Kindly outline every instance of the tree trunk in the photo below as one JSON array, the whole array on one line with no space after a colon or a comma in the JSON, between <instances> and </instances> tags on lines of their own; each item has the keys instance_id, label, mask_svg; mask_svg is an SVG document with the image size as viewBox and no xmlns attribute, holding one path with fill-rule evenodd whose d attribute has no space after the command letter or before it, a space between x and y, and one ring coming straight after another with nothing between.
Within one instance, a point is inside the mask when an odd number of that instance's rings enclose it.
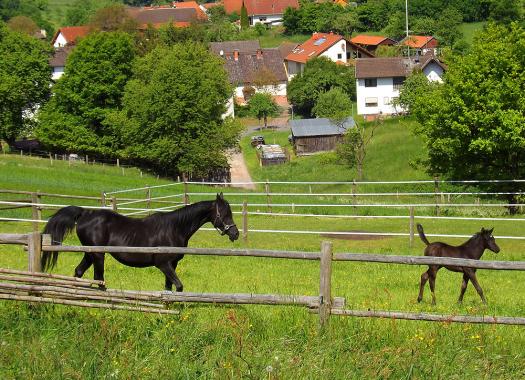
<instances>
[{"instance_id":1,"label":"tree trunk","mask_svg":"<svg viewBox=\"0 0 525 380\"><path fill-rule=\"evenodd\" d=\"M267 129L267 117L265 114L264 119L264 128Z\"/></svg>"}]
</instances>

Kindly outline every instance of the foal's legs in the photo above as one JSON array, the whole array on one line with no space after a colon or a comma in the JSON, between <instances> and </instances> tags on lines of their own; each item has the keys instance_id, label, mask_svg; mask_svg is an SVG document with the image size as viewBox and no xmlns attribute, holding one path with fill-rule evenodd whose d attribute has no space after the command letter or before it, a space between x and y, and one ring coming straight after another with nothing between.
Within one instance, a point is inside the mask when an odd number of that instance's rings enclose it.
<instances>
[{"instance_id":1,"label":"foal's legs","mask_svg":"<svg viewBox=\"0 0 525 380\"><path fill-rule=\"evenodd\" d=\"M463 302L463 298L468 285L469 277L466 273L463 274L463 278L460 295L458 301L458 303L462 303Z\"/></svg>"},{"instance_id":2,"label":"foal's legs","mask_svg":"<svg viewBox=\"0 0 525 380\"><path fill-rule=\"evenodd\" d=\"M435 281L438 269L440 268L435 266L430 266L428 271L430 288L432 295L432 305L436 305L435 286Z\"/></svg>"},{"instance_id":3,"label":"foal's legs","mask_svg":"<svg viewBox=\"0 0 525 380\"><path fill-rule=\"evenodd\" d=\"M79 264L75 269L74 276L80 278L82 277L85 272L93 263L93 261L92 254L86 252L83 258Z\"/></svg>"},{"instance_id":4,"label":"foal's legs","mask_svg":"<svg viewBox=\"0 0 525 380\"><path fill-rule=\"evenodd\" d=\"M483 291L478 282L476 276L475 271L470 268L469 269L465 269L466 274L468 275L470 280L481 298L482 302L485 304L487 304Z\"/></svg>"},{"instance_id":5,"label":"foal's legs","mask_svg":"<svg viewBox=\"0 0 525 380\"><path fill-rule=\"evenodd\" d=\"M429 274L427 273L431 270L429 269L421 275L421 279L420 286L419 294L417 300L419 302L421 302L423 298L424 287L429 278Z\"/></svg>"}]
</instances>

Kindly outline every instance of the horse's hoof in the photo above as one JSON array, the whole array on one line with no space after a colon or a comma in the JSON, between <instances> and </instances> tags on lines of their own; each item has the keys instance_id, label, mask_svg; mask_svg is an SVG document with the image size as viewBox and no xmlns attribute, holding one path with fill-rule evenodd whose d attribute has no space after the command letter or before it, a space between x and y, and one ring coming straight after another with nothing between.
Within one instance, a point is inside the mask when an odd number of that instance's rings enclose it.
<instances>
[{"instance_id":1,"label":"horse's hoof","mask_svg":"<svg viewBox=\"0 0 525 380\"><path fill-rule=\"evenodd\" d=\"M176 290L178 292L183 292L183 287L177 287Z\"/></svg>"},{"instance_id":2,"label":"horse's hoof","mask_svg":"<svg viewBox=\"0 0 525 380\"><path fill-rule=\"evenodd\" d=\"M104 285L99 285L99 290L104 291L108 290L106 289L108 288Z\"/></svg>"},{"instance_id":3,"label":"horse's hoof","mask_svg":"<svg viewBox=\"0 0 525 380\"><path fill-rule=\"evenodd\" d=\"M418 297L417 300L418 303L421 303L422 299L423 298Z\"/></svg>"}]
</instances>

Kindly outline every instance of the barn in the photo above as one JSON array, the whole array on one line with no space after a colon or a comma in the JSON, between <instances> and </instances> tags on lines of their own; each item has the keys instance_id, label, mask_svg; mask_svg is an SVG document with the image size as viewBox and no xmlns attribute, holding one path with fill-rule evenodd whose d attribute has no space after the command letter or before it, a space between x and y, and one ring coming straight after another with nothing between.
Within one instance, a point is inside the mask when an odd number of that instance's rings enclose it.
<instances>
[{"instance_id":1,"label":"barn","mask_svg":"<svg viewBox=\"0 0 525 380\"><path fill-rule=\"evenodd\" d=\"M327 118L304 119L292 120L289 121L292 134L292 141L296 155L306 155L318 152L335 150L337 143L342 142L342 138L347 129L356 126L353 117L349 117L341 123L337 124Z\"/></svg>"}]
</instances>

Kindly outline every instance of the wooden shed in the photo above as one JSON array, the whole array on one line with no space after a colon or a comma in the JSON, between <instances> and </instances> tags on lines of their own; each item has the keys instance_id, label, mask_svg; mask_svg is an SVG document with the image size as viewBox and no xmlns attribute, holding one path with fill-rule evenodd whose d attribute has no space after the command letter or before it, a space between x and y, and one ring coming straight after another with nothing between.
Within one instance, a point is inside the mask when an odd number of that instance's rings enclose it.
<instances>
[{"instance_id":1,"label":"wooden shed","mask_svg":"<svg viewBox=\"0 0 525 380\"><path fill-rule=\"evenodd\" d=\"M344 134L348 128L352 128L356 125L353 117L348 117L342 124L334 124L330 119L324 118L289 120L292 134L292 141L297 156L312 154L317 152L330 151L335 149L337 144L341 142Z\"/></svg>"}]
</instances>

